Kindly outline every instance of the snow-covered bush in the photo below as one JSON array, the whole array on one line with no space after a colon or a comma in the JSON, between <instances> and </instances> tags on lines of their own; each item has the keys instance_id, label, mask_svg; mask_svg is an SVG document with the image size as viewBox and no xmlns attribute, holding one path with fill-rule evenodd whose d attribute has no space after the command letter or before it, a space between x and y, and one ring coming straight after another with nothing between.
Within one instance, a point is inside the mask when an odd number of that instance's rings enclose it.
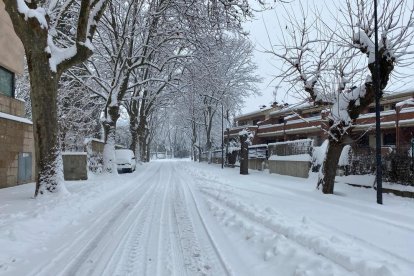
<instances>
[{"instance_id":1,"label":"snow-covered bush","mask_svg":"<svg viewBox=\"0 0 414 276\"><path fill-rule=\"evenodd\" d=\"M318 147L313 147L312 154L312 166L311 168L312 172L318 172L324 161L326 154L327 147L329 142L330 141L326 140L322 143L322 145Z\"/></svg>"}]
</instances>

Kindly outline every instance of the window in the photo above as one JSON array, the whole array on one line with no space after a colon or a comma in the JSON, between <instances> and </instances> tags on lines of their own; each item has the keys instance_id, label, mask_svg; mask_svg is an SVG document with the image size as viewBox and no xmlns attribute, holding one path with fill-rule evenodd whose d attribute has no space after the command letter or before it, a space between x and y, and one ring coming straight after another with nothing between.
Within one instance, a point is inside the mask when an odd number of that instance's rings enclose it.
<instances>
[{"instance_id":1,"label":"window","mask_svg":"<svg viewBox=\"0 0 414 276\"><path fill-rule=\"evenodd\" d=\"M369 109L369 113L375 113L376 112L376 108L374 107L370 107ZM384 111L384 106L380 106L380 111Z\"/></svg>"},{"instance_id":2,"label":"window","mask_svg":"<svg viewBox=\"0 0 414 276\"><path fill-rule=\"evenodd\" d=\"M6 69L0 66L0 94L2 94L10 97L14 97L14 73L13 73Z\"/></svg>"},{"instance_id":3,"label":"window","mask_svg":"<svg viewBox=\"0 0 414 276\"><path fill-rule=\"evenodd\" d=\"M383 136L383 145L388 145L386 146L392 145L396 145L396 134L394 133L384 133Z\"/></svg>"},{"instance_id":4,"label":"window","mask_svg":"<svg viewBox=\"0 0 414 276\"><path fill-rule=\"evenodd\" d=\"M315 117L320 116L320 112L316 111L315 112L309 113L308 117L311 118L311 117Z\"/></svg>"}]
</instances>

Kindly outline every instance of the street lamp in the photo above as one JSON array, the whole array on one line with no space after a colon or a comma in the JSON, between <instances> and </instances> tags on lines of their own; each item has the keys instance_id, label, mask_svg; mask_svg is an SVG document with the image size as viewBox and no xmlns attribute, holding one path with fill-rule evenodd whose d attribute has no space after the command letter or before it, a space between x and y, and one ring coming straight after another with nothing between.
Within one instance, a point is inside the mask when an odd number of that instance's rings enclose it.
<instances>
[{"instance_id":1,"label":"street lamp","mask_svg":"<svg viewBox=\"0 0 414 276\"><path fill-rule=\"evenodd\" d=\"M222 160L221 165L222 169L224 169L224 111L223 102L221 102L222 115L221 128L221 141L222 139L221 146L221 151L222 155L221 162Z\"/></svg>"},{"instance_id":2,"label":"street lamp","mask_svg":"<svg viewBox=\"0 0 414 276\"><path fill-rule=\"evenodd\" d=\"M221 154L222 152L221 165L222 169L224 169L224 107L223 102L219 99L210 95L203 94L200 96L204 96L212 99L217 101L217 102L221 104L221 116L222 114L221 121Z\"/></svg>"},{"instance_id":3,"label":"street lamp","mask_svg":"<svg viewBox=\"0 0 414 276\"><path fill-rule=\"evenodd\" d=\"M376 119L376 172L377 194L377 204L383 204L382 197L382 173L381 150L381 139L380 116L380 90L379 83L380 79L379 70L379 61L378 36L377 1L378 0L374 0L374 20L375 42L375 66L374 75L375 73L374 81L375 97Z\"/></svg>"}]
</instances>

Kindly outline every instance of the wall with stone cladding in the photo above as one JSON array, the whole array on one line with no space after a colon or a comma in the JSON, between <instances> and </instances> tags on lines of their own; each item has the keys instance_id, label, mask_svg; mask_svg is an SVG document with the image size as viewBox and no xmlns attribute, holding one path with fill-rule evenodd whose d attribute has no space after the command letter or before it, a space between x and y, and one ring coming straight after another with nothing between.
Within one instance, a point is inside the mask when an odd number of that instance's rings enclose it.
<instances>
[{"instance_id":1,"label":"wall with stone cladding","mask_svg":"<svg viewBox=\"0 0 414 276\"><path fill-rule=\"evenodd\" d=\"M259 159L249 159L248 163L249 169L250 170L257 170L262 171L262 170L267 168L268 165L267 164L268 161L265 159L261 158Z\"/></svg>"},{"instance_id":2,"label":"wall with stone cladding","mask_svg":"<svg viewBox=\"0 0 414 276\"><path fill-rule=\"evenodd\" d=\"M24 104L22 101L0 94L0 112L20 117L23 117L25 113Z\"/></svg>"},{"instance_id":3,"label":"wall with stone cladding","mask_svg":"<svg viewBox=\"0 0 414 276\"><path fill-rule=\"evenodd\" d=\"M309 177L309 171L311 167L311 162L305 161L284 161L270 160L268 161L269 171L270 173L274 173L283 175L287 175L296 177L307 178Z\"/></svg>"},{"instance_id":4,"label":"wall with stone cladding","mask_svg":"<svg viewBox=\"0 0 414 276\"><path fill-rule=\"evenodd\" d=\"M67 180L84 180L88 179L87 172L87 156L86 152L84 153L73 153L67 152L69 153L63 153L62 155L63 161L64 175L64 179Z\"/></svg>"},{"instance_id":5,"label":"wall with stone cladding","mask_svg":"<svg viewBox=\"0 0 414 276\"><path fill-rule=\"evenodd\" d=\"M0 117L0 188L10 187L16 185L34 181L35 177L35 166L33 129L31 124L16 121L3 118ZM30 180L23 182L18 182L18 159L19 153L32 153L32 176ZM24 103L20 101L7 97L1 96L0 94L0 108L0 112L6 113L21 117L24 113Z\"/></svg>"}]
</instances>

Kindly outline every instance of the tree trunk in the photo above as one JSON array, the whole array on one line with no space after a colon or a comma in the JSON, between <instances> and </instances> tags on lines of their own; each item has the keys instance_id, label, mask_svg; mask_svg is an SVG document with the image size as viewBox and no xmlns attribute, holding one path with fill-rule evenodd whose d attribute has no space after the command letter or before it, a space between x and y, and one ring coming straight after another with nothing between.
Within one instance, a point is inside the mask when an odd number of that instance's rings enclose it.
<instances>
[{"instance_id":1,"label":"tree trunk","mask_svg":"<svg viewBox=\"0 0 414 276\"><path fill-rule=\"evenodd\" d=\"M325 194L333 194L334 190L334 186L337 168L340 157L343 149L345 145L342 141L336 141L333 139L329 139L329 141L325 158L319 173L318 186L322 185L322 192Z\"/></svg>"},{"instance_id":2,"label":"tree trunk","mask_svg":"<svg viewBox=\"0 0 414 276\"><path fill-rule=\"evenodd\" d=\"M198 161L198 157L197 155L198 153L197 148L194 144L192 148L193 161L196 162Z\"/></svg>"},{"instance_id":3,"label":"tree trunk","mask_svg":"<svg viewBox=\"0 0 414 276\"><path fill-rule=\"evenodd\" d=\"M130 123L129 128L131 136L131 143L129 148L130 148L136 157L137 157L137 144L138 140L137 127L138 127L137 120L131 116L134 116L131 114L129 114L130 118Z\"/></svg>"},{"instance_id":4,"label":"tree trunk","mask_svg":"<svg viewBox=\"0 0 414 276\"><path fill-rule=\"evenodd\" d=\"M146 158L146 151L145 153L146 147L146 117L143 115L145 114L140 114L139 117L139 122L137 128L137 136L138 144L137 142L138 147L137 152L139 156L136 156L137 159L142 162L145 162Z\"/></svg>"},{"instance_id":5,"label":"tree trunk","mask_svg":"<svg viewBox=\"0 0 414 276\"><path fill-rule=\"evenodd\" d=\"M66 191L63 180L63 167L59 137L59 129L57 117L57 93L59 76L50 70L48 58L43 54L44 48L36 50L36 45L32 45L35 49L27 56L27 60L30 74L32 112L35 150L36 170L35 169L36 181L36 185L35 196L45 193L46 191L51 192Z\"/></svg>"},{"instance_id":6,"label":"tree trunk","mask_svg":"<svg viewBox=\"0 0 414 276\"><path fill-rule=\"evenodd\" d=\"M60 125L59 132L61 148L62 153L63 152L67 151L66 145L66 141L67 129L66 127L61 127Z\"/></svg>"},{"instance_id":7,"label":"tree trunk","mask_svg":"<svg viewBox=\"0 0 414 276\"><path fill-rule=\"evenodd\" d=\"M240 157L240 174L245 175L249 174L248 173L248 148L249 144L247 141L248 135L246 134L242 135L240 135L240 142L241 146Z\"/></svg>"},{"instance_id":8,"label":"tree trunk","mask_svg":"<svg viewBox=\"0 0 414 276\"><path fill-rule=\"evenodd\" d=\"M138 130L138 139L139 155L139 159L141 162L145 162L146 157L145 150L145 134L140 130Z\"/></svg>"},{"instance_id":9,"label":"tree trunk","mask_svg":"<svg viewBox=\"0 0 414 276\"><path fill-rule=\"evenodd\" d=\"M147 148L146 154L146 158L147 162L149 162L151 158L150 157L150 144L149 141L146 145L146 150Z\"/></svg>"},{"instance_id":10,"label":"tree trunk","mask_svg":"<svg viewBox=\"0 0 414 276\"><path fill-rule=\"evenodd\" d=\"M211 147L212 149L212 144L210 140L207 140L206 147L207 154L207 158L208 164L211 164L212 162L212 154Z\"/></svg>"},{"instance_id":11,"label":"tree trunk","mask_svg":"<svg viewBox=\"0 0 414 276\"><path fill-rule=\"evenodd\" d=\"M110 173L117 173L117 169L115 157L115 146L116 124L117 120L119 117L119 106L107 106L106 109L106 115L105 113L106 118L102 123L104 131L104 139L103 162L103 172Z\"/></svg>"}]
</instances>

